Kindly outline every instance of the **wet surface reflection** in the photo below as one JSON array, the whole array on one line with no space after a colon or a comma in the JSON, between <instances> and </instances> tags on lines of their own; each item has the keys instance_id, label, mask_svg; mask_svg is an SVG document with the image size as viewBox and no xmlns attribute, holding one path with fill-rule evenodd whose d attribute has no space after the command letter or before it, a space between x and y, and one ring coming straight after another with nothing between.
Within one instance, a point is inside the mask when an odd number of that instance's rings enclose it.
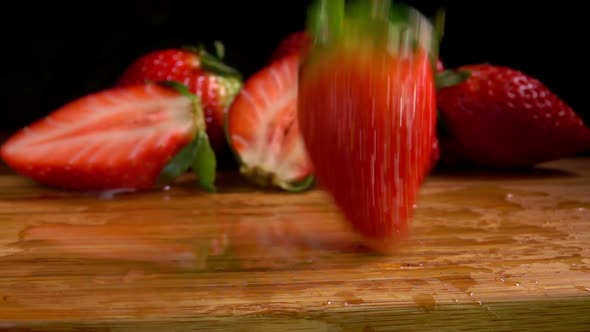
<instances>
[{"instance_id":1,"label":"wet surface reflection","mask_svg":"<svg viewBox=\"0 0 590 332\"><path fill-rule=\"evenodd\" d=\"M164 191L143 193L118 193L110 197L61 192L41 187L14 176L2 176L0 182L8 189L0 194L0 321L21 321L33 317L49 320L67 316L75 320L98 320L102 318L141 319L152 317L301 317L323 320L317 313L339 312L358 313L357 320L372 312L378 320L384 309L411 308L413 316L435 314L448 305L467 305L480 307L488 312L494 303L569 297L587 297L590 293L590 202L588 177L549 178L544 180L525 178L515 181L472 179L461 181L440 176L429 177L422 190L409 236L388 254L373 252L350 230L325 195L318 191L296 194L257 191L242 184L224 186L226 190L217 194L205 194L190 186L179 185Z\"/></svg>"}]
</instances>

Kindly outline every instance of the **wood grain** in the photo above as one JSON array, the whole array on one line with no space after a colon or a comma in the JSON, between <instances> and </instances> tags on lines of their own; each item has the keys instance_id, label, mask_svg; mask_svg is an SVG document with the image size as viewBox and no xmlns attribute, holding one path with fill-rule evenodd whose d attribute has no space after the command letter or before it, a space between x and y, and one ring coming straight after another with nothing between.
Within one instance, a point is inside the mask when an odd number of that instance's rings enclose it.
<instances>
[{"instance_id":1,"label":"wood grain","mask_svg":"<svg viewBox=\"0 0 590 332\"><path fill-rule=\"evenodd\" d=\"M61 330L171 331L198 330L241 331L389 331L406 330L429 331L590 331L590 160L581 158L548 163L534 171L520 174L452 173L432 175L423 187L409 237L390 254L377 254L365 248L321 191L293 194L259 191L229 174L221 176L221 192L211 196L185 183L164 191L107 195L71 193L43 187L5 170L0 179L0 329Z\"/></svg>"}]
</instances>

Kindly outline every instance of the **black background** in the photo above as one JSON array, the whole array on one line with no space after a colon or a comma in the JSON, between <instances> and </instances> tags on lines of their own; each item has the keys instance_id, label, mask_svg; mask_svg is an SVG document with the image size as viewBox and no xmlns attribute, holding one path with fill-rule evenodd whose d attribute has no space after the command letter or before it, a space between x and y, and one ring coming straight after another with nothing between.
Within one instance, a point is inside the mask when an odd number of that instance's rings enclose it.
<instances>
[{"instance_id":1,"label":"black background","mask_svg":"<svg viewBox=\"0 0 590 332\"><path fill-rule=\"evenodd\" d=\"M289 33L303 28L306 9L310 1L229 1L218 0L168 1L137 1L116 2L92 1L35 3L30 1L5 4L1 15L2 53L2 108L0 115L0 129L18 128L73 99L109 86L133 59L150 50L221 40L226 46L226 62L249 75L264 65L273 49L281 39ZM582 2L566 1L554 2L522 1L408 1L428 16L437 8L444 7L447 11L446 33L440 54L448 68L468 63L487 62L514 67L538 78L559 95L590 123L585 79L588 55L587 46L588 34Z\"/></svg>"}]
</instances>

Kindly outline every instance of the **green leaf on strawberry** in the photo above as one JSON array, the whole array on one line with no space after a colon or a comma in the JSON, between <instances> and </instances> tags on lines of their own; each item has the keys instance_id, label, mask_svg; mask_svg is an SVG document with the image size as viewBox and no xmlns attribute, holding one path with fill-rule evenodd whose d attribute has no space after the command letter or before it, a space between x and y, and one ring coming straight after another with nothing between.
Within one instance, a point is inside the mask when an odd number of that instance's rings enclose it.
<instances>
[{"instance_id":1,"label":"green leaf on strawberry","mask_svg":"<svg viewBox=\"0 0 590 332\"><path fill-rule=\"evenodd\" d=\"M470 75L471 75L470 71L466 70L461 70L457 71L453 70L446 70L437 73L436 76L435 81L437 89L445 88L457 85L469 79Z\"/></svg>"},{"instance_id":2,"label":"green leaf on strawberry","mask_svg":"<svg viewBox=\"0 0 590 332\"><path fill-rule=\"evenodd\" d=\"M159 183L166 183L177 178L184 173L191 167L198 179L200 186L205 190L212 192L216 191L215 185L216 171L216 156L210 144L206 131L206 127L202 105L199 97L191 93L185 85L174 81L165 81L160 84L176 89L182 95L192 100L194 107L194 116L197 132L195 139L170 160L163 169L159 178Z\"/></svg>"},{"instance_id":3,"label":"green leaf on strawberry","mask_svg":"<svg viewBox=\"0 0 590 332\"><path fill-rule=\"evenodd\" d=\"M201 44L197 47L191 46L186 46L182 48L187 50L199 55L200 64L203 69L209 72L220 76L227 77L234 77L242 81L242 75L239 71L234 68L229 66L221 61L225 54L225 48L223 44L219 41L214 42L215 55L211 54L206 48L205 46Z\"/></svg>"},{"instance_id":4,"label":"green leaf on strawberry","mask_svg":"<svg viewBox=\"0 0 590 332\"><path fill-rule=\"evenodd\" d=\"M158 179L158 185L163 186L167 184L176 179L188 171L196 157L196 148L198 144L197 140L194 140L188 144L176 155L168 162L162 170Z\"/></svg>"},{"instance_id":5,"label":"green leaf on strawberry","mask_svg":"<svg viewBox=\"0 0 590 332\"><path fill-rule=\"evenodd\" d=\"M221 76L231 77L235 77L241 79L242 79L241 73L233 68L225 64L209 53L202 53L200 58L201 62L201 66L206 70Z\"/></svg>"},{"instance_id":6,"label":"green leaf on strawberry","mask_svg":"<svg viewBox=\"0 0 590 332\"><path fill-rule=\"evenodd\" d=\"M193 171L197 174L199 183L202 188L210 192L215 192L216 190L215 184L216 174L216 156L209 142L208 136L205 131L202 131L197 135L195 151L196 149L195 157L193 160L192 167Z\"/></svg>"}]
</instances>

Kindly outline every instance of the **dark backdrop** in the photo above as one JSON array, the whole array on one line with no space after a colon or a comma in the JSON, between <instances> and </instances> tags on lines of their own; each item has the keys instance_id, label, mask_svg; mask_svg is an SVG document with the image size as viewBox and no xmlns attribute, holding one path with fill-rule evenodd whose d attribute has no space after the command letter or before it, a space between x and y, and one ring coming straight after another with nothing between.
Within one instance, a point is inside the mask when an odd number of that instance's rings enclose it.
<instances>
[{"instance_id":1,"label":"dark backdrop","mask_svg":"<svg viewBox=\"0 0 590 332\"><path fill-rule=\"evenodd\" d=\"M133 59L150 50L218 39L225 43L227 55L226 62L248 75L262 66L280 39L292 31L302 29L308 1L285 0L281 1L196 0L190 1L137 1L118 2L92 1L34 3L30 1L11 2L12 10L5 5L1 15L2 53L2 109L0 115L0 129L20 127L72 99L109 86ZM584 82L588 52L579 48L588 38L582 2L562 1L557 3L532 1L407 1L428 15L432 15L437 7L447 8L447 29L441 55L448 67L467 63L486 62L508 65L522 70L540 79L557 93L589 122L590 116Z\"/></svg>"}]
</instances>

